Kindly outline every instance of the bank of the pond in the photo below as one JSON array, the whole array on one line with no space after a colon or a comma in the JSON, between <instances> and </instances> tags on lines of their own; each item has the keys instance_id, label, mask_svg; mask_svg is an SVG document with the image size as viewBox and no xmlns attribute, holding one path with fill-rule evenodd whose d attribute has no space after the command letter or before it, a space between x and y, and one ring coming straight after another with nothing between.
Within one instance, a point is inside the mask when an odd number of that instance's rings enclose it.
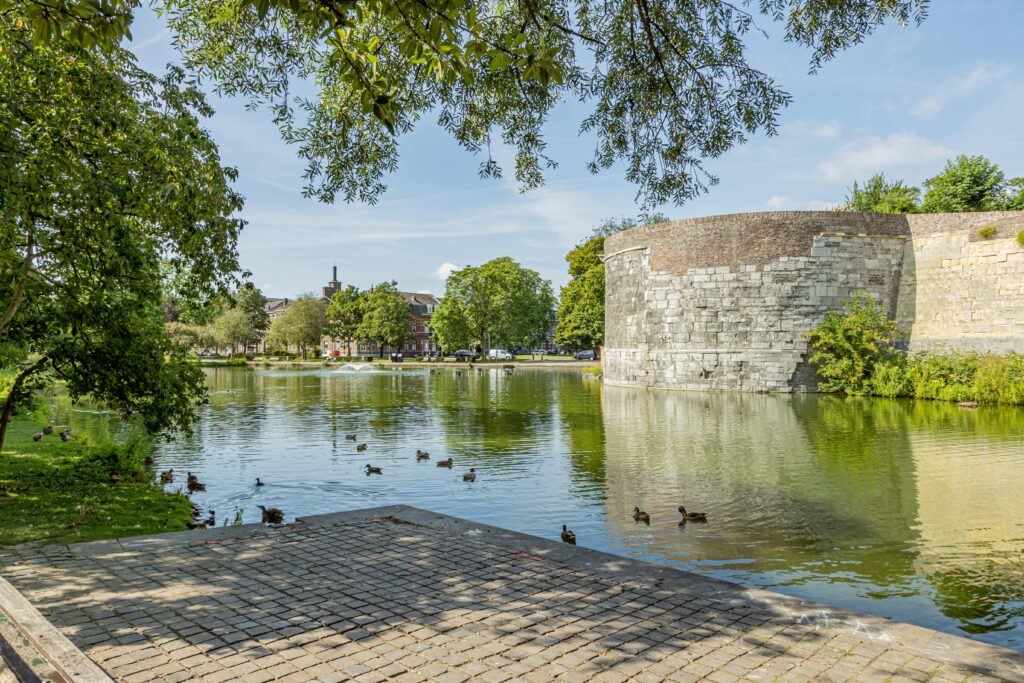
<instances>
[{"instance_id":1,"label":"bank of the pond","mask_svg":"<svg viewBox=\"0 0 1024 683\"><path fill-rule=\"evenodd\" d=\"M595 364L594 360L582 361L564 357L560 359L547 358L542 360L489 361L480 361L470 364L454 361L432 362L408 360L396 364L388 359L376 359L368 364L376 368L447 368L464 369L470 365L483 369L509 366L518 368L589 368ZM249 360L241 359L204 359L199 362L204 367L216 368L227 367L281 368L342 368L346 363L334 361L310 360L283 360L255 359ZM366 361L353 361L354 364L360 364Z\"/></svg>"},{"instance_id":2,"label":"bank of the pond","mask_svg":"<svg viewBox=\"0 0 1024 683\"><path fill-rule=\"evenodd\" d=\"M61 440L56 431L35 442L32 437L46 426L33 415L12 419L0 459L0 546L40 540L46 543L69 543L185 529L191 518L191 504L185 496L165 492L152 482L152 474L133 465L130 461L139 454L123 444L117 445L110 438L89 440L74 432L67 442ZM116 470L122 479L116 483L111 483L111 472Z\"/></svg>"}]
</instances>

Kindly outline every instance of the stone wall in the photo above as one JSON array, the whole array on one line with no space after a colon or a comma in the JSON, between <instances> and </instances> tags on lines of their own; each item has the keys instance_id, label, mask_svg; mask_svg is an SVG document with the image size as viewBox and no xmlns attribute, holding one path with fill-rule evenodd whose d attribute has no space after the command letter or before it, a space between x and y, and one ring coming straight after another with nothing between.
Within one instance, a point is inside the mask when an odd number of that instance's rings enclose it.
<instances>
[{"instance_id":1,"label":"stone wall","mask_svg":"<svg viewBox=\"0 0 1024 683\"><path fill-rule=\"evenodd\" d=\"M963 215L911 216L825 212L782 212L708 217L640 227L606 239L606 302L605 378L611 384L669 388L762 391L812 390L816 380L806 361L808 350L804 334L820 322L828 310L838 309L859 290L879 301L906 329L914 348L956 347L1001 350L1019 347L1024 330L1024 250L1015 241L1016 231L1024 228L1024 214L1013 212ZM977 228L997 223L999 232L994 240L980 240Z\"/></svg>"},{"instance_id":2,"label":"stone wall","mask_svg":"<svg viewBox=\"0 0 1024 683\"><path fill-rule=\"evenodd\" d=\"M1024 212L992 212L968 214L913 215L907 217L911 236L905 253L896 318L908 339L911 351L933 351L952 350L1005 353L1012 351L1024 353L1024 247L1017 242L1016 235L1024 229ZM984 240L978 232L984 226L996 227L996 235Z\"/></svg>"}]
</instances>

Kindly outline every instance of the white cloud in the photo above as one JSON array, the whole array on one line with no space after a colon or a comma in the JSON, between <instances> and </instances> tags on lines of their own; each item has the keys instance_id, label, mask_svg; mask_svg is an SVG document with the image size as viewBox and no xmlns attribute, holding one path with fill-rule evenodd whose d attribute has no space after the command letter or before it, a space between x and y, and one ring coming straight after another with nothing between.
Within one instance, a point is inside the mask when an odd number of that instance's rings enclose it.
<instances>
[{"instance_id":1,"label":"white cloud","mask_svg":"<svg viewBox=\"0 0 1024 683\"><path fill-rule=\"evenodd\" d=\"M801 210L830 210L834 205L822 200L795 200L788 195L772 195L765 203L766 207L773 210L788 210L792 211Z\"/></svg>"},{"instance_id":2,"label":"white cloud","mask_svg":"<svg viewBox=\"0 0 1024 683\"><path fill-rule=\"evenodd\" d=\"M1003 64L980 63L969 72L963 75L946 79L936 88L934 93L922 98L918 104L911 109L911 113L920 117L933 117L944 109L949 99L971 93L981 87L989 85L1006 77L1012 70L1010 66Z\"/></svg>"},{"instance_id":3,"label":"white cloud","mask_svg":"<svg viewBox=\"0 0 1024 683\"><path fill-rule=\"evenodd\" d=\"M436 269L435 274L441 281L446 281L450 275L459 269L459 266L449 262L444 262ZM423 292L427 294L431 292Z\"/></svg>"},{"instance_id":4,"label":"white cloud","mask_svg":"<svg viewBox=\"0 0 1024 683\"><path fill-rule=\"evenodd\" d=\"M927 139L915 133L896 133L885 137L873 136L856 139L837 148L830 158L818 164L817 169L827 179L833 181L851 181L862 176L879 172L888 172L895 168L928 163L947 158L953 154L952 150L936 142Z\"/></svg>"},{"instance_id":5,"label":"white cloud","mask_svg":"<svg viewBox=\"0 0 1024 683\"><path fill-rule=\"evenodd\" d=\"M841 133L841 126L837 120L831 120L814 128L813 128L811 132L814 137L825 139L836 139Z\"/></svg>"}]
</instances>

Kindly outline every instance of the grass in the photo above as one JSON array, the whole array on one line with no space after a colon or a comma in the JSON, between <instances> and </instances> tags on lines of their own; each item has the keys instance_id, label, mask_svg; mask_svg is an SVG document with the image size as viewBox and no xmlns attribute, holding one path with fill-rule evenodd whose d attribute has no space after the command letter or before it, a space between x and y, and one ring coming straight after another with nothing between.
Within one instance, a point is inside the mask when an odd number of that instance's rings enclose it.
<instances>
[{"instance_id":1,"label":"grass","mask_svg":"<svg viewBox=\"0 0 1024 683\"><path fill-rule=\"evenodd\" d=\"M992 238L996 235L998 230L995 225L987 225L979 228L978 233L981 238L987 240Z\"/></svg>"},{"instance_id":2,"label":"grass","mask_svg":"<svg viewBox=\"0 0 1024 683\"><path fill-rule=\"evenodd\" d=\"M22 415L12 419L0 458L0 546L39 540L45 543L66 543L183 530L191 519L191 503L184 495L166 493L152 481L155 474L142 467L142 460L152 444L145 440L133 439L118 444L108 436L89 439L75 431L70 441L64 443L55 432L34 443L31 436L47 424L35 415ZM121 482L110 483L111 469L117 469L121 475Z\"/></svg>"}]
</instances>

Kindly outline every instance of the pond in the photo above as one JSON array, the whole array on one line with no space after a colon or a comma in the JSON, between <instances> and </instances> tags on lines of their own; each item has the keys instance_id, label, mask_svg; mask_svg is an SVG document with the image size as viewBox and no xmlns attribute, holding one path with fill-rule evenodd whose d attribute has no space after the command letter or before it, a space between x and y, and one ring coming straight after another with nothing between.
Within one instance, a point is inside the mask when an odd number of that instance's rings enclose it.
<instances>
[{"instance_id":1,"label":"pond","mask_svg":"<svg viewBox=\"0 0 1024 683\"><path fill-rule=\"evenodd\" d=\"M576 532L580 545L778 591L1024 650L1024 410L1017 408L960 409L952 404L807 395L664 392L608 387L568 370L469 371L408 369L370 371L223 369L208 370L211 398L193 437L160 446L158 466L197 472L208 488L194 499L224 522L240 510L245 521L259 521L258 503L283 509L289 521L298 516L402 503L555 539L563 522ZM679 525L678 505L708 513L708 523ZM634 505L651 514L650 526L632 521ZM451 456L454 469L436 468L435 461ZM471 466L480 474L474 483L461 480ZM366 463L384 468L382 475L365 475ZM416 462L416 449L430 452L430 462Z\"/></svg>"}]
</instances>

